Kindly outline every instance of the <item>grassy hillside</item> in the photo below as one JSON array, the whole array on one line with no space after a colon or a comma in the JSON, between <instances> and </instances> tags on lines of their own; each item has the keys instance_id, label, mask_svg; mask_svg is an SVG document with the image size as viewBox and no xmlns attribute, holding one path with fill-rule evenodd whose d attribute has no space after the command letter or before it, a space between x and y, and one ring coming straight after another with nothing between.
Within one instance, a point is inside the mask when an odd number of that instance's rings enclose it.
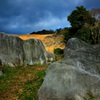
<instances>
[{"instance_id":1,"label":"grassy hillside","mask_svg":"<svg viewBox=\"0 0 100 100\"><path fill-rule=\"evenodd\" d=\"M26 40L32 38L43 40L44 40L44 38L48 36L52 36L52 34L46 34L42 35L38 34L25 34L21 35L16 35L23 40Z\"/></svg>"},{"instance_id":2,"label":"grassy hillside","mask_svg":"<svg viewBox=\"0 0 100 100\"><path fill-rule=\"evenodd\" d=\"M22 35L15 35L13 36L17 36L23 40L25 40L33 38L34 39L35 38L36 39L40 39L43 43L47 51L53 53L54 51L54 49L59 48L64 49L65 48L64 37L62 34L57 34L59 35L53 34L41 34L43 35L39 34L24 34ZM63 33L62 31L61 33Z\"/></svg>"},{"instance_id":3,"label":"grassy hillside","mask_svg":"<svg viewBox=\"0 0 100 100\"><path fill-rule=\"evenodd\" d=\"M1 68L4 72L5 73L1 76L0 77L0 100L37 100L37 92L43 81L44 75L45 77L45 71L48 66L49 65L33 65L35 66L21 67L14 68L8 67L1 67Z\"/></svg>"}]
</instances>

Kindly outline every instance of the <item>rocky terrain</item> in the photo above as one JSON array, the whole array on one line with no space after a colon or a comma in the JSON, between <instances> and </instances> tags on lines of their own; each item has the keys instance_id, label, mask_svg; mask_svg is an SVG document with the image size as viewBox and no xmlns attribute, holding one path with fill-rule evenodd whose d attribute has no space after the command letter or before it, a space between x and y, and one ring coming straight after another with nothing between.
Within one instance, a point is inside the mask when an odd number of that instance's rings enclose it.
<instances>
[{"instance_id":1,"label":"rocky terrain","mask_svg":"<svg viewBox=\"0 0 100 100\"><path fill-rule=\"evenodd\" d=\"M100 46L99 44L97 45L92 46L79 39L75 38L71 38L67 43L67 46L64 51L64 59L60 61L55 62L50 65L46 71L46 76L44 79L44 81L38 92L38 94L39 100L100 100Z\"/></svg>"},{"instance_id":2,"label":"rocky terrain","mask_svg":"<svg viewBox=\"0 0 100 100\"><path fill-rule=\"evenodd\" d=\"M54 53L54 49L59 48L64 49L65 48L64 37L63 35L47 34L42 35L44 34L41 35L37 34L25 34L23 35L14 35L17 36L23 40L25 40L33 38L34 39L35 38L36 39L40 39L44 45L47 51L53 53Z\"/></svg>"},{"instance_id":3,"label":"rocky terrain","mask_svg":"<svg viewBox=\"0 0 100 100\"><path fill-rule=\"evenodd\" d=\"M23 40L16 36L14 36L8 35L4 33L0 33L0 64L3 65L15 66L30 65L37 64L35 63L40 64L47 63L49 61L53 61L54 59L54 55L46 51L44 46L41 41L42 40L35 39L31 39L23 41Z\"/></svg>"},{"instance_id":4,"label":"rocky terrain","mask_svg":"<svg viewBox=\"0 0 100 100\"><path fill-rule=\"evenodd\" d=\"M39 88L38 93L38 99L41 100L100 100L100 44L96 45L90 45L79 39L75 38L70 38L72 39L69 39L64 50L64 56L63 60L58 61L51 64L47 69L45 78L42 79L43 83L41 87ZM63 41L63 36L61 35L51 35L42 37L42 36L34 38L34 36L31 38L30 34L28 38L24 38L16 36L8 35L4 33L0 33L0 65L19 66L25 66L30 65L47 63L54 60L54 55L50 53L45 50L45 46L51 53L56 48L64 48L65 45ZM1 69L0 74L1 77L3 73ZM31 86L33 86L34 81L32 81ZM23 36L27 37L27 34ZM42 40L44 44L44 46L41 41ZM39 39L40 37L41 39L40 41ZM39 70L41 69L43 68L39 68ZM40 72L39 75L41 76ZM32 94L31 95L33 98ZM4 97L6 96L5 94Z\"/></svg>"}]
</instances>

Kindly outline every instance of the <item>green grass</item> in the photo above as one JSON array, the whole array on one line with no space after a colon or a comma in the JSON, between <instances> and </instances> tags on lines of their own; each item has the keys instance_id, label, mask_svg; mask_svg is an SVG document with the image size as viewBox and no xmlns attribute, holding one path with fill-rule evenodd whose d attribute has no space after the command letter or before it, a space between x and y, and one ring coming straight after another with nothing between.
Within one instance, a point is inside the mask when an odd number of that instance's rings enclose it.
<instances>
[{"instance_id":1,"label":"green grass","mask_svg":"<svg viewBox=\"0 0 100 100\"><path fill-rule=\"evenodd\" d=\"M91 93L87 93L88 97L88 100L95 100L95 98Z\"/></svg>"},{"instance_id":2,"label":"green grass","mask_svg":"<svg viewBox=\"0 0 100 100\"><path fill-rule=\"evenodd\" d=\"M44 77L45 77L45 71L47 67L47 65L33 65L35 66L21 67L13 68L9 67L5 67L4 73L1 77L0 75L0 100L12 100L10 99L17 100L36 100L38 99L37 94L37 92L40 86L42 85Z\"/></svg>"},{"instance_id":3,"label":"green grass","mask_svg":"<svg viewBox=\"0 0 100 100\"><path fill-rule=\"evenodd\" d=\"M9 84L13 84L14 80L12 81L10 81L10 79L18 74L17 70L14 69L16 68L12 68L7 66L8 67L4 67L5 71L4 69L4 73L1 77L0 75L0 93L5 90L7 89Z\"/></svg>"}]
</instances>

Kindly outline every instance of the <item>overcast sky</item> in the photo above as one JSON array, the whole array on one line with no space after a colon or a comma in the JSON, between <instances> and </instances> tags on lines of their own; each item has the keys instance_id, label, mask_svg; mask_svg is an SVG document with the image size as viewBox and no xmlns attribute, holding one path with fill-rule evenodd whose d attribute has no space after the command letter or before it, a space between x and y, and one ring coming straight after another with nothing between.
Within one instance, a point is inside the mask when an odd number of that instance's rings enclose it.
<instances>
[{"instance_id":1,"label":"overcast sky","mask_svg":"<svg viewBox=\"0 0 100 100\"><path fill-rule=\"evenodd\" d=\"M75 6L79 6L83 5L88 10L94 8L100 8L100 0L0 0L0 30L1 32L14 33L29 33L34 31L38 31L44 29L52 29L54 30L58 28L69 27L70 25L70 24L67 20L67 16L77 7Z\"/></svg>"}]
</instances>

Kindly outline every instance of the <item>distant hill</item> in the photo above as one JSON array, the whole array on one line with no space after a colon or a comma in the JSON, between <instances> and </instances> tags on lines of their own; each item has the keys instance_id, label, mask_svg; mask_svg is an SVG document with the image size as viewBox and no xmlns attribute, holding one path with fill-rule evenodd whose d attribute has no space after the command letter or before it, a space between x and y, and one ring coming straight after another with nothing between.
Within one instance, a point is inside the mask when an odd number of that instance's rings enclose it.
<instances>
[{"instance_id":1,"label":"distant hill","mask_svg":"<svg viewBox=\"0 0 100 100\"><path fill-rule=\"evenodd\" d=\"M51 34L56 33L52 30L47 30L43 29L43 30L35 32L29 33L32 34Z\"/></svg>"},{"instance_id":2,"label":"distant hill","mask_svg":"<svg viewBox=\"0 0 100 100\"><path fill-rule=\"evenodd\" d=\"M64 37L62 34L57 35L55 34L26 34L22 35L15 35L17 36L23 40L27 40L33 38L40 39L43 43L47 51L53 53L54 49L59 48L64 49L65 48Z\"/></svg>"}]
</instances>

